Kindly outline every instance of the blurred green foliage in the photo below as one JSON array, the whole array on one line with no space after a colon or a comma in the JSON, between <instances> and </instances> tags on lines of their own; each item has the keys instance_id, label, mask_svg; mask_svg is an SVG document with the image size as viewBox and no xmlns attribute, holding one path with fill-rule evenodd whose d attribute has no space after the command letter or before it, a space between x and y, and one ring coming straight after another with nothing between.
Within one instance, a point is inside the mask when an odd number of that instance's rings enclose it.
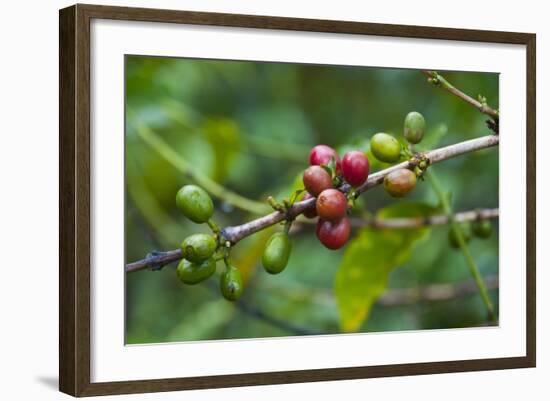
<instances>
[{"instance_id":1,"label":"blurred green foliage","mask_svg":"<svg viewBox=\"0 0 550 401\"><path fill-rule=\"evenodd\" d=\"M191 224L175 208L175 193L183 185L200 179L248 199L252 208L240 207L215 196L215 220L222 226L241 224L258 216L267 196L288 197L300 184L301 173L307 165L310 147L323 142L340 150L359 149L368 152L369 138L376 132L389 132L402 140L403 118L412 109L424 114L429 130L419 149L429 149L488 134L484 116L460 100L428 84L420 72L413 70L126 56L126 262L142 259L149 251L175 249L186 236L198 232L208 232L208 226ZM173 265L156 272L143 271L126 275L126 342L131 344L177 341L265 337L350 331L384 331L466 327L486 324L486 310L478 294L440 302L420 302L398 306L381 306L375 300L388 289L412 289L439 283L461 283L471 278L461 253L447 246L447 226L413 230L383 230L363 229L353 233L354 239L340 251L328 251L316 241L313 225L304 225L292 235L293 249L287 269L275 277L264 272L260 264L264 244L277 226L240 241L231 254L234 263L243 273L246 283L242 303L228 303L218 292L218 276L196 286L186 286L178 282ZM489 149L447 161L433 167L452 197L454 211L498 206L498 149ZM438 199L425 181L405 200L392 200L380 186L364 194L358 201L354 215L415 215L437 209ZM455 86L475 97L485 95L490 105L498 109L498 74L442 72ZM494 222L495 232L490 239L471 241L471 250L483 276L498 275L498 222ZM370 156L371 171L387 167ZM490 293L498 312L498 290Z\"/></svg>"},{"instance_id":2,"label":"blurred green foliage","mask_svg":"<svg viewBox=\"0 0 550 401\"><path fill-rule=\"evenodd\" d=\"M343 331L350 332L356 331L368 316L374 302L386 290L389 273L409 260L411 253L415 246L426 238L430 231L429 226L407 230L365 228L361 229L356 238L349 244L337 274L335 289L338 301ZM378 211L377 217L381 218L416 217L421 217L429 215L438 210L424 203L409 203L397 202Z\"/></svg>"}]
</instances>

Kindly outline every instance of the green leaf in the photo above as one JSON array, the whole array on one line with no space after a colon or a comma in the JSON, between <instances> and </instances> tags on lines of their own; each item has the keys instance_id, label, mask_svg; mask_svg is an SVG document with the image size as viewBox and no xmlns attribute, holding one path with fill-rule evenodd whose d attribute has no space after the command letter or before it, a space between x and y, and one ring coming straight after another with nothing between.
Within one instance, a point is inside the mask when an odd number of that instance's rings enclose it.
<instances>
[{"instance_id":1,"label":"green leaf","mask_svg":"<svg viewBox=\"0 0 550 401\"><path fill-rule=\"evenodd\" d=\"M221 298L208 302L206 302L191 313L174 326L167 337L167 341L182 341L183 338L185 341L202 340L212 338L219 329L233 319L235 310L235 306Z\"/></svg>"},{"instance_id":2,"label":"green leaf","mask_svg":"<svg viewBox=\"0 0 550 401\"><path fill-rule=\"evenodd\" d=\"M335 176L336 166L336 159L333 157L332 156L329 162L326 167L328 167L328 169L327 171L331 177L333 177ZM326 169L324 165L322 167Z\"/></svg>"},{"instance_id":3,"label":"green leaf","mask_svg":"<svg viewBox=\"0 0 550 401\"><path fill-rule=\"evenodd\" d=\"M298 189L293 192L290 198L290 203L293 204L299 199L302 199L305 194L306 191L303 187L302 189Z\"/></svg>"},{"instance_id":4,"label":"green leaf","mask_svg":"<svg viewBox=\"0 0 550 401\"><path fill-rule=\"evenodd\" d=\"M453 194L451 190L450 190L443 192L443 195L447 201L448 205L452 205L453 198ZM444 212L444 208L443 203L440 199L437 206L437 212L445 213Z\"/></svg>"},{"instance_id":5,"label":"green leaf","mask_svg":"<svg viewBox=\"0 0 550 401\"><path fill-rule=\"evenodd\" d=\"M214 153L215 167L214 175L213 179L219 182L224 180L230 168L231 164L241 149L241 144L240 131L238 126L233 120L222 118L213 118L205 121L202 130L205 138L211 146Z\"/></svg>"},{"instance_id":6,"label":"green leaf","mask_svg":"<svg viewBox=\"0 0 550 401\"><path fill-rule=\"evenodd\" d=\"M304 189L303 178L303 171L299 171L301 172L297 173L292 182L292 184L290 188L285 188L285 191L289 191L292 192Z\"/></svg>"},{"instance_id":7,"label":"green leaf","mask_svg":"<svg viewBox=\"0 0 550 401\"><path fill-rule=\"evenodd\" d=\"M331 162L327 165L323 164L320 166L331 176L329 177L334 177L334 170L332 166L331 168L331 164L332 164L336 165L332 162L333 158L331 158Z\"/></svg>"},{"instance_id":8,"label":"green leaf","mask_svg":"<svg viewBox=\"0 0 550 401\"><path fill-rule=\"evenodd\" d=\"M391 271L407 262L411 256L411 252L416 245L427 238L431 229L427 227L411 229L382 229L364 228L359 233L348 245L336 276L335 285L335 291L340 317L341 329L346 332L352 332L357 331L368 317L373 304L386 290L389 275ZM403 203L399 202L380 210L377 215L378 218L416 217L431 215L435 209L431 206L421 203Z\"/></svg>"},{"instance_id":9,"label":"green leaf","mask_svg":"<svg viewBox=\"0 0 550 401\"><path fill-rule=\"evenodd\" d=\"M381 219L392 218L422 217L429 216L433 214L439 210L438 208L426 203L420 202L396 202L396 203L381 209L377 211L376 216Z\"/></svg>"},{"instance_id":10,"label":"green leaf","mask_svg":"<svg viewBox=\"0 0 550 401\"><path fill-rule=\"evenodd\" d=\"M426 151L434 149L438 146L440 142L443 138L448 132L448 127L445 123L440 123L433 128L434 129L429 130L422 141L417 147L419 150Z\"/></svg>"}]
</instances>

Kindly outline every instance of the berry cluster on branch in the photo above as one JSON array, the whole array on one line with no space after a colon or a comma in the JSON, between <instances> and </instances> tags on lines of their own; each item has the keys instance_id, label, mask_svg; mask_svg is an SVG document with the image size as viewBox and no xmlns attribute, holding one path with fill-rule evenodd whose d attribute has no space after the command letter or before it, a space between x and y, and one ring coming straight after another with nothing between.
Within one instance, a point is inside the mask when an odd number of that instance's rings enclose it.
<instances>
[{"instance_id":1,"label":"berry cluster on branch","mask_svg":"<svg viewBox=\"0 0 550 401\"><path fill-rule=\"evenodd\" d=\"M400 198L412 192L430 164L467 152L498 144L498 137L491 136L455 145L422 154L413 152L411 146L404 146L394 137L385 133L378 133L371 138L371 152L380 162L399 162L387 169L369 176L369 159L364 153L356 150L347 152L341 159L334 149L326 145L317 145L310 151L309 166L303 173L304 189L297 191L291 198L279 203L270 197L269 204L275 209L273 213L242 225L222 229L212 220L214 205L209 195L200 186L186 185L179 190L176 196L176 206L191 221L198 224L208 224L213 234L194 234L184 239L179 250L150 253L146 259L126 265L126 271L135 271L144 268L158 269L172 261L180 260L176 270L178 278L185 284L194 285L207 279L215 273L217 262L223 260L225 269L220 278L220 292L227 300L236 301L243 293L243 282L239 269L231 264L230 255L231 248L241 239L274 224L284 222L284 231L275 233L267 241L262 258L262 264L267 273L280 274L288 264L292 248L289 231L295 218L301 214L308 218L318 217L316 236L324 246L333 250L343 247L350 237L351 225L348 216L358 196L369 188L382 183L390 196ZM411 144L420 143L425 131L425 120L419 112L411 112L405 117L403 136ZM484 219L480 219L471 230L481 237L490 235L491 225ZM448 239L453 245L452 230Z\"/></svg>"},{"instance_id":2,"label":"berry cluster on branch","mask_svg":"<svg viewBox=\"0 0 550 401\"><path fill-rule=\"evenodd\" d=\"M381 132L374 135L370 141L370 149L373 156L383 163L397 163L386 169L370 174L370 163L366 154L358 150L349 151L341 158L334 149L326 145L317 145L310 151L309 166L303 173L303 187L281 203L269 196L268 201L274 212L244 224L221 229L212 219L214 208L213 201L204 189L195 185L186 185L179 190L176 196L176 205L187 218L196 224L208 224L213 234L193 234L183 240L179 249L165 252L152 252L143 260L126 264L126 273L148 268L157 270L170 263L180 260L176 270L178 278L185 284L198 284L215 274L217 262L223 260L225 267L219 281L221 294L229 301L238 300L243 291L243 281L239 269L231 263L230 250L242 239L270 226L283 222L284 230L273 234L266 243L261 263L268 274L279 274L287 267L292 248L289 232L296 217L302 214L309 219L318 217L315 233L318 239L327 249L336 250L344 246L349 239L351 230L349 214L359 196L372 187L382 184L389 195L395 198L403 198L410 194L432 164L467 153L498 145L499 139L497 135L490 135L422 153L415 153L413 146L421 142L426 132L426 121L420 112L412 111L404 118L403 137L408 144L404 145L394 136ZM492 228L489 218L498 216L498 211L483 214L478 212L466 212L467 218L451 214L447 204L446 215L425 218L420 224L439 224L450 224L449 241L454 248L461 249L467 254L466 244L474 234L477 238L489 238ZM485 98L481 96L476 101L453 86L435 71L423 71L429 82L444 89L472 105L492 119L488 121L489 128L498 135L498 112L488 106ZM415 227L420 223L410 220L407 224L396 223L395 227ZM430 175L430 181L437 186L435 178ZM471 262L474 273L478 270ZM479 278L474 274L479 287Z\"/></svg>"},{"instance_id":3,"label":"berry cluster on branch","mask_svg":"<svg viewBox=\"0 0 550 401\"><path fill-rule=\"evenodd\" d=\"M429 151L424 154L430 161L431 165L462 155L499 145L499 139L498 135L488 135ZM285 220L286 214L276 211L240 225L226 227L220 230L223 237L233 245L237 243L242 239ZM146 269L157 270L182 258L182 254L180 248L169 251L152 251L144 259L129 263L125 265L125 272L134 272ZM370 189L383 183L384 177L393 171L403 168L414 168L413 163L409 161L404 161L385 169L370 174L366 182L355 190L357 196ZM315 199L311 198L307 199L294 203L287 214L295 217L306 212L315 210ZM350 189L343 185L342 190Z\"/></svg>"}]
</instances>

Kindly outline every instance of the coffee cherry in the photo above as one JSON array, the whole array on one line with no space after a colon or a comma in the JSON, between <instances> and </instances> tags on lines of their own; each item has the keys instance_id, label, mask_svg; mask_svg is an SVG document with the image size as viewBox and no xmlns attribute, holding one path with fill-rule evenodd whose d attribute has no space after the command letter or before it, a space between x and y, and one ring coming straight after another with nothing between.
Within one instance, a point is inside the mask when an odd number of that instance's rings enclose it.
<instances>
[{"instance_id":1,"label":"coffee cherry","mask_svg":"<svg viewBox=\"0 0 550 401\"><path fill-rule=\"evenodd\" d=\"M179 190L176 196L176 205L187 218L196 223L205 223L212 217L214 209L212 200L208 194L200 187L193 185L186 185Z\"/></svg>"},{"instance_id":2,"label":"coffee cherry","mask_svg":"<svg viewBox=\"0 0 550 401\"><path fill-rule=\"evenodd\" d=\"M198 263L210 258L216 249L217 245L214 236L207 234L194 234L184 239L181 245L182 254L184 258L192 262Z\"/></svg>"},{"instance_id":3,"label":"coffee cherry","mask_svg":"<svg viewBox=\"0 0 550 401\"><path fill-rule=\"evenodd\" d=\"M478 220L480 221L475 221L472 226L472 230L473 234L479 238L481 238L485 239L490 237L492 233L492 226L489 220Z\"/></svg>"},{"instance_id":4,"label":"coffee cherry","mask_svg":"<svg viewBox=\"0 0 550 401\"><path fill-rule=\"evenodd\" d=\"M310 208L303 212L303 215L307 218L313 218L317 217L317 213L315 205L314 207ZM306 192L302 199L303 200L305 200L313 198L313 196L308 192Z\"/></svg>"},{"instance_id":5,"label":"coffee cherry","mask_svg":"<svg viewBox=\"0 0 550 401\"><path fill-rule=\"evenodd\" d=\"M369 172L369 163L368 159L362 152L358 151L348 151L344 156L342 162L342 170L344 178L349 184L355 187L362 185L366 180L368 176Z\"/></svg>"},{"instance_id":6,"label":"coffee cherry","mask_svg":"<svg viewBox=\"0 0 550 401\"><path fill-rule=\"evenodd\" d=\"M460 244L458 238L458 237L452 227L449 230L448 235L448 239L449 243L453 248L458 249L460 248ZM471 237L471 228L469 224L467 223L460 223L459 227L461 231L465 242L467 243L470 241Z\"/></svg>"},{"instance_id":7,"label":"coffee cherry","mask_svg":"<svg viewBox=\"0 0 550 401\"><path fill-rule=\"evenodd\" d=\"M384 181L384 187L389 194L393 197L400 198L405 196L411 192L415 188L417 180L416 175L411 171L407 169L400 169L395 171L394 171L385 176Z\"/></svg>"},{"instance_id":8,"label":"coffee cherry","mask_svg":"<svg viewBox=\"0 0 550 401\"><path fill-rule=\"evenodd\" d=\"M198 263L191 262L186 259L182 259L178 265L176 272L178 277L183 283L188 284L196 284L205 280L211 276L215 272L216 268L216 261L212 258L208 259Z\"/></svg>"},{"instance_id":9,"label":"coffee cherry","mask_svg":"<svg viewBox=\"0 0 550 401\"><path fill-rule=\"evenodd\" d=\"M316 234L321 243L328 249L335 250L340 248L345 245L349 238L350 234L350 223L348 218L345 217L337 221L333 222L325 220L319 220L316 227Z\"/></svg>"},{"instance_id":10,"label":"coffee cherry","mask_svg":"<svg viewBox=\"0 0 550 401\"><path fill-rule=\"evenodd\" d=\"M317 197L316 204L316 209L317 213L321 219L333 221L340 220L341 218L346 216L347 206L347 200L345 195L341 192L335 189L326 189Z\"/></svg>"},{"instance_id":11,"label":"coffee cherry","mask_svg":"<svg viewBox=\"0 0 550 401\"><path fill-rule=\"evenodd\" d=\"M288 234L283 232L279 232L272 235L267 242L262 258L262 263L265 270L271 274L278 274L284 270L288 262L291 250L291 243Z\"/></svg>"},{"instance_id":12,"label":"coffee cherry","mask_svg":"<svg viewBox=\"0 0 550 401\"><path fill-rule=\"evenodd\" d=\"M311 149L309 160L310 165L328 165L333 158L336 164L336 171L337 173L341 172L341 161L336 151L332 148L326 145L318 145Z\"/></svg>"},{"instance_id":13,"label":"coffee cherry","mask_svg":"<svg viewBox=\"0 0 550 401\"><path fill-rule=\"evenodd\" d=\"M371 138L370 143L370 147L371 151L376 158L382 162L391 163L398 161L400 157L401 150L401 146L397 139L390 135L385 133L377 133Z\"/></svg>"},{"instance_id":14,"label":"coffee cherry","mask_svg":"<svg viewBox=\"0 0 550 401\"><path fill-rule=\"evenodd\" d=\"M308 192L314 196L318 195L324 190L328 188L332 188L332 178L326 170L319 166L309 166L305 171L303 175L303 182L305 187Z\"/></svg>"},{"instance_id":15,"label":"coffee cherry","mask_svg":"<svg viewBox=\"0 0 550 401\"><path fill-rule=\"evenodd\" d=\"M230 301L236 301L241 295L243 291L243 286L242 277L240 271L236 268L232 266L229 266L224 273L222 273L220 280L220 289L222 294L224 298Z\"/></svg>"},{"instance_id":16,"label":"coffee cherry","mask_svg":"<svg viewBox=\"0 0 550 401\"><path fill-rule=\"evenodd\" d=\"M423 138L425 132L426 124L423 115L415 111L414 111L407 114L404 123L404 135L408 142L412 144L416 144L420 142Z\"/></svg>"}]
</instances>

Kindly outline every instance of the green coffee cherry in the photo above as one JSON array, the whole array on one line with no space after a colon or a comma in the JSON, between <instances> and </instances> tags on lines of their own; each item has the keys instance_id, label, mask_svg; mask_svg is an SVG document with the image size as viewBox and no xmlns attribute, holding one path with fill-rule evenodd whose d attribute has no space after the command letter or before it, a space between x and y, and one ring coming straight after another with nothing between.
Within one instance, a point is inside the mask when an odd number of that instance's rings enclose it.
<instances>
[{"instance_id":1,"label":"green coffee cherry","mask_svg":"<svg viewBox=\"0 0 550 401\"><path fill-rule=\"evenodd\" d=\"M420 142L423 138L425 131L426 125L424 117L419 113L414 111L407 114L404 123L404 135L408 142L412 144L416 144Z\"/></svg>"},{"instance_id":2,"label":"green coffee cherry","mask_svg":"<svg viewBox=\"0 0 550 401\"><path fill-rule=\"evenodd\" d=\"M205 223L212 217L214 209L212 200L208 194L200 187L193 185L186 185L179 190L176 196L176 205L187 218L196 223Z\"/></svg>"},{"instance_id":3,"label":"green coffee cherry","mask_svg":"<svg viewBox=\"0 0 550 401\"><path fill-rule=\"evenodd\" d=\"M266 271L271 274L278 274L284 270L288 262L291 250L291 243L288 234L283 232L279 232L272 235L267 242L262 259L262 263Z\"/></svg>"},{"instance_id":4,"label":"green coffee cherry","mask_svg":"<svg viewBox=\"0 0 550 401\"><path fill-rule=\"evenodd\" d=\"M449 243L453 248L458 249L460 248L460 244L458 238L458 237L452 227L449 228L448 237ZM466 223L460 223L459 227L463 235L463 237L466 243L470 242L471 236L471 229L470 224Z\"/></svg>"},{"instance_id":5,"label":"green coffee cherry","mask_svg":"<svg viewBox=\"0 0 550 401\"><path fill-rule=\"evenodd\" d=\"M178 278L185 284L196 284L201 282L213 275L216 269L216 261L212 258L211 258L199 263L194 263L184 259L181 260L176 270Z\"/></svg>"},{"instance_id":6,"label":"green coffee cherry","mask_svg":"<svg viewBox=\"0 0 550 401\"><path fill-rule=\"evenodd\" d=\"M485 239L490 237L492 233L492 226L490 221L488 220L478 220L480 221L475 221L472 226L472 231L475 236L479 238Z\"/></svg>"},{"instance_id":7,"label":"green coffee cherry","mask_svg":"<svg viewBox=\"0 0 550 401\"><path fill-rule=\"evenodd\" d=\"M390 135L385 133L377 133L372 137L370 141L370 145L371 151L375 157L379 160L383 162L391 163L399 160L401 150L401 146L397 139Z\"/></svg>"},{"instance_id":8,"label":"green coffee cherry","mask_svg":"<svg viewBox=\"0 0 550 401\"><path fill-rule=\"evenodd\" d=\"M217 244L213 235L205 234L194 234L184 239L181 245L182 254L184 258L192 262L197 263L201 262L211 257L216 250Z\"/></svg>"},{"instance_id":9,"label":"green coffee cherry","mask_svg":"<svg viewBox=\"0 0 550 401\"><path fill-rule=\"evenodd\" d=\"M226 270L221 276L220 281L220 286L221 292L224 298L230 301L236 301L241 295L243 291L243 285L242 278L241 274L239 270L233 266L229 266Z\"/></svg>"}]
</instances>

